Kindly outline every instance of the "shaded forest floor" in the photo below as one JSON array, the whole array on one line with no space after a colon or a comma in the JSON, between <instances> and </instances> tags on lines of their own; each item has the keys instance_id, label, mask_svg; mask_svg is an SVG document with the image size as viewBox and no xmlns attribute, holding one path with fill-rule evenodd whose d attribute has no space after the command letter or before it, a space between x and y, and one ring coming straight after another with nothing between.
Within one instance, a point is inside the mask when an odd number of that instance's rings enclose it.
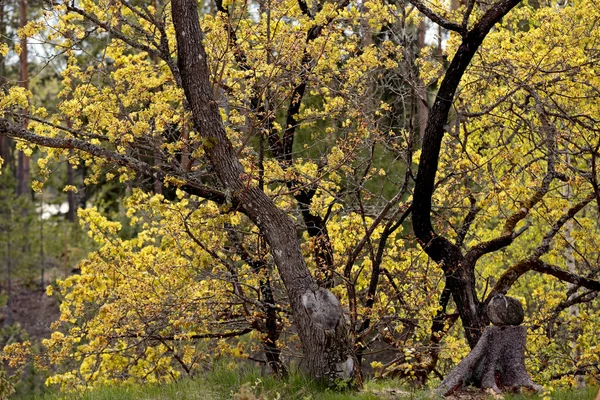
<instances>
[{"instance_id":1,"label":"shaded forest floor","mask_svg":"<svg viewBox=\"0 0 600 400\"><path fill-rule=\"evenodd\" d=\"M49 336L51 332L50 325L59 318L60 314L58 304L56 297L51 297L46 294L45 288L29 288L25 286L18 285L14 285L12 289L11 306L13 324L18 323L32 341L36 341ZM0 309L0 327L4 325L8 316L9 312L5 303ZM0 285L0 291L6 294L6 289L5 285Z\"/></svg>"}]
</instances>

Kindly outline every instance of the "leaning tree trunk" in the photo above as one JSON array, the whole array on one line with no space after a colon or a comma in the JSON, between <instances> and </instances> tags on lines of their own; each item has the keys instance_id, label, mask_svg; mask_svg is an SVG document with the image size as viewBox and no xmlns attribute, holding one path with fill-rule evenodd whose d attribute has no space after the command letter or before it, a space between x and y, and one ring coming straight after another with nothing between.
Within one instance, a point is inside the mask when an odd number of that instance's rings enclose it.
<instances>
[{"instance_id":1,"label":"leaning tree trunk","mask_svg":"<svg viewBox=\"0 0 600 400\"><path fill-rule=\"evenodd\" d=\"M318 286L309 271L302 256L296 230L292 220L259 188L252 185L251 178L247 176L226 133L210 84L206 53L202 43L203 37L199 22L196 0L173 0L172 12L176 33L178 52L178 63L181 74L183 88L191 109L195 127L204 140L204 148L221 181L235 202L240 205L241 209L259 228L270 247L274 260L286 289L305 357L304 364L312 377L332 382L338 379L352 379L360 384L360 372L349 339L348 330L339 301L331 292Z\"/></svg>"},{"instance_id":2,"label":"leaning tree trunk","mask_svg":"<svg viewBox=\"0 0 600 400\"><path fill-rule=\"evenodd\" d=\"M493 297L486 308L490 319L496 326L487 327L482 336L467 357L462 360L448 375L437 390L438 394L447 395L465 386L471 385L483 389L490 389L499 394L505 390L514 391L523 387L538 391L542 388L533 382L526 371L524 363L524 355L526 344L527 328L520 325L524 318L524 312L521 304L517 299L501 295L497 295Z\"/></svg>"},{"instance_id":3,"label":"leaning tree trunk","mask_svg":"<svg viewBox=\"0 0 600 400\"><path fill-rule=\"evenodd\" d=\"M432 201L442 142L449 113L459 84L474 55L493 26L522 0L498 0L491 5L469 31L469 14L466 13L463 25L457 25L438 17L435 22L462 35L462 40L443 78L434 102L429 112L422 142L421 153L413 197L412 210L412 223L414 232L419 243L429 257L441 266L445 275L447 287L456 303L469 345L473 348L479 339L483 328L489 323L481 304L476 297L474 271L476 258L467 260L458 246L435 232L431 219ZM409 0L415 7L430 17L437 15L418 0Z\"/></svg>"}]
</instances>

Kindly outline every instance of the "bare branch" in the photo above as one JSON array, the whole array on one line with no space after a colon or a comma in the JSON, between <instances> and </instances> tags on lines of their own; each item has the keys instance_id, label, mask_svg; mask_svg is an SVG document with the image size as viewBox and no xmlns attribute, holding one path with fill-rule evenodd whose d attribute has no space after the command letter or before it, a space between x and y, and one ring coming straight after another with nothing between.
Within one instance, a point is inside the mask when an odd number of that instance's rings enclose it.
<instances>
[{"instance_id":1,"label":"bare branch","mask_svg":"<svg viewBox=\"0 0 600 400\"><path fill-rule=\"evenodd\" d=\"M485 115L489 113L504 102L518 91L521 89L517 86L504 95L499 97L495 102L487 107L481 111L477 112L459 112L460 115L466 117L479 117Z\"/></svg>"},{"instance_id":2,"label":"bare branch","mask_svg":"<svg viewBox=\"0 0 600 400\"><path fill-rule=\"evenodd\" d=\"M181 340L185 338L194 339L205 339L209 338L222 339L241 336L250 332L254 329L251 328L246 328L239 331L234 331L222 333L216 333L198 334L187 336L183 335L179 337L163 335L150 335L146 336L142 335L129 334L112 336L108 337L111 339L132 338L139 338L151 340L166 341Z\"/></svg>"},{"instance_id":3,"label":"bare branch","mask_svg":"<svg viewBox=\"0 0 600 400\"><path fill-rule=\"evenodd\" d=\"M466 10L463 16L462 27L466 32L468 29L468 22L472 12L475 4L475 0L468 0Z\"/></svg>"},{"instance_id":4,"label":"bare branch","mask_svg":"<svg viewBox=\"0 0 600 400\"><path fill-rule=\"evenodd\" d=\"M428 18L435 23L444 28L448 30L458 32L462 37L466 36L467 32L464 26L454 23L441 16L429 8L420 0L409 0L410 3Z\"/></svg>"},{"instance_id":5,"label":"bare branch","mask_svg":"<svg viewBox=\"0 0 600 400\"><path fill-rule=\"evenodd\" d=\"M587 291L585 292L574 296L570 296L555 307L552 312L550 317L547 319L547 323L546 332L548 337L553 337L555 332L554 331L554 327L557 319L561 312L570 307L579 304L590 302L594 300L598 295L599 293L595 291ZM539 324L538 326L533 327L534 329L539 328Z\"/></svg>"},{"instance_id":6,"label":"bare branch","mask_svg":"<svg viewBox=\"0 0 600 400\"><path fill-rule=\"evenodd\" d=\"M502 235L498 237L485 242L480 243L471 248L467 253L465 257L466 258L473 262L477 261L480 257L486 254L497 251L501 249L510 245L514 240L528 229L530 225L528 223L515 232L510 232Z\"/></svg>"},{"instance_id":7,"label":"bare branch","mask_svg":"<svg viewBox=\"0 0 600 400\"><path fill-rule=\"evenodd\" d=\"M147 52L150 56L155 56L162 59L162 54L155 49L149 46L134 40L130 37L124 34L119 30L115 28L107 23L100 20L95 16L88 13L81 9L71 5L67 4L67 10L76 13L80 15L91 22L95 25L105 30L110 33L115 37L134 48L143 51Z\"/></svg>"},{"instance_id":8,"label":"bare branch","mask_svg":"<svg viewBox=\"0 0 600 400\"><path fill-rule=\"evenodd\" d=\"M470 207L469 211L464 219L461 227L458 231L457 235L456 244L457 247L461 247L473 221L478 213L481 211L481 207L477 207L475 197L471 194L469 195Z\"/></svg>"},{"instance_id":9,"label":"bare branch","mask_svg":"<svg viewBox=\"0 0 600 400\"><path fill-rule=\"evenodd\" d=\"M313 17L305 0L298 0L298 4L300 9L304 15L305 15L312 19Z\"/></svg>"},{"instance_id":10,"label":"bare branch","mask_svg":"<svg viewBox=\"0 0 600 400\"><path fill-rule=\"evenodd\" d=\"M600 291L600 281L592 280L564 270L558 267L544 262L540 260L536 260L538 261L533 263L531 270L541 273L551 275L563 281L567 282L595 291Z\"/></svg>"},{"instance_id":11,"label":"bare branch","mask_svg":"<svg viewBox=\"0 0 600 400\"><path fill-rule=\"evenodd\" d=\"M392 206L396 205L401 199L405 192L404 188L403 188L387 203L383 209L371 224L365 233L365 234L359 243L355 247L349 257L346 263L344 270L344 277L348 278L353 265L356 259L369 239L374 230L377 228Z\"/></svg>"},{"instance_id":12,"label":"bare branch","mask_svg":"<svg viewBox=\"0 0 600 400\"><path fill-rule=\"evenodd\" d=\"M533 257L530 257L517 263L507 270L500 278L486 300L487 301L493 297L497 293L506 294L512 285L524 274L530 271L534 271L554 276L559 279L594 291L600 291L600 282L592 279L586 278L564 270L556 266L551 265Z\"/></svg>"},{"instance_id":13,"label":"bare branch","mask_svg":"<svg viewBox=\"0 0 600 400\"><path fill-rule=\"evenodd\" d=\"M529 227L527 224L515 232L516 225L526 217L534 206L540 202L550 189L550 184L557 177L564 178L553 171L549 171L543 179L541 184L529 199L525 201L520 209L508 217L505 222L502 235L498 237L485 242L480 243L470 249L467 253L465 257L474 262L484 255L501 249L509 245Z\"/></svg>"},{"instance_id":14,"label":"bare branch","mask_svg":"<svg viewBox=\"0 0 600 400\"><path fill-rule=\"evenodd\" d=\"M520 276L531 270L552 275L564 281L588 288L593 290L599 290L600 286L594 289L594 285L600 283L588 278L579 276L543 262L538 258L548 251L552 240L568 220L574 217L575 215L595 198L595 194L592 193L583 200L573 206L560 217L545 235L541 243L528 258L520 261L504 272L488 297L489 300L494 293L501 293L505 294L514 283L518 280Z\"/></svg>"},{"instance_id":15,"label":"bare branch","mask_svg":"<svg viewBox=\"0 0 600 400\"><path fill-rule=\"evenodd\" d=\"M539 257L549 251L550 245L552 240L560 230L565 223L572 218L582 209L593 200L595 199L595 193L591 193L593 194L588 195L585 199L571 207L568 211L559 218L552 227L546 234L543 239L541 244L533 253L534 257Z\"/></svg>"},{"instance_id":16,"label":"bare branch","mask_svg":"<svg viewBox=\"0 0 600 400\"><path fill-rule=\"evenodd\" d=\"M4 136L23 141L44 147L66 149L75 149L124 167L129 168L142 176L150 177L164 181L168 176L165 172L158 169L151 165L132 157L118 153L76 138L52 138L37 135L23 128L12 125L6 119L0 118L0 136ZM225 194L221 192L210 188L192 179L182 176L177 176L186 182L180 188L189 194L198 196L215 202L219 204L224 204L228 202Z\"/></svg>"}]
</instances>

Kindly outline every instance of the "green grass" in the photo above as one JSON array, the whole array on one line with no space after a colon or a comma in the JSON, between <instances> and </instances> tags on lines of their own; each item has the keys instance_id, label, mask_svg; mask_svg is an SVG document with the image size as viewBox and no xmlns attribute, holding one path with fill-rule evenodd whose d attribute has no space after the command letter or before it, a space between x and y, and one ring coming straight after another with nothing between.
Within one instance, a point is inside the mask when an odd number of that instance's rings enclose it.
<instances>
[{"instance_id":1,"label":"green grass","mask_svg":"<svg viewBox=\"0 0 600 400\"><path fill-rule=\"evenodd\" d=\"M221 366L213 371L192 379L185 379L171 384L157 385L115 386L98 388L92 391L78 395L70 394L47 393L33 398L40 400L76 399L87 400L187 400L195 399L204 400L221 400L225 399L248 400L329 400L428 399L432 398L430 390L411 391L403 382L392 380L368 381L363 391L359 392L344 391L337 392L326 389L311 381L301 374L295 373L283 382L270 376L262 376L259 370L252 368L243 368L231 370ZM577 391L558 390L550 395L553 400L593 400L598 388L591 387L586 389ZM542 395L505 395L506 400L541 399ZM493 398L475 392L469 398ZM15 399L32 398L28 397L16 396Z\"/></svg>"},{"instance_id":2,"label":"green grass","mask_svg":"<svg viewBox=\"0 0 600 400\"><path fill-rule=\"evenodd\" d=\"M207 400L217 400L237 398L244 400L262 399L267 400L281 399L316 400L340 400L344 399L373 400L381 398L371 393L335 392L319 386L300 374L294 374L284 381L280 381L270 376L261 376L260 371L253 369L230 370L220 367L214 371L192 379L185 379L171 384L161 385L147 385L102 387L78 396L68 395L68 399L77 398L83 400L129 400L140 399L165 400L169 399L186 400L196 399ZM54 400L66 398L57 393L49 393L36 399L45 400Z\"/></svg>"},{"instance_id":3,"label":"green grass","mask_svg":"<svg viewBox=\"0 0 600 400\"><path fill-rule=\"evenodd\" d=\"M595 386L591 386L583 389L572 390L562 389L558 389L550 394L549 395L552 400L594 400L598 392L599 388ZM526 399L530 400L541 399L543 398L543 394L526 396L522 395L506 395L505 398L507 400L519 400Z\"/></svg>"}]
</instances>

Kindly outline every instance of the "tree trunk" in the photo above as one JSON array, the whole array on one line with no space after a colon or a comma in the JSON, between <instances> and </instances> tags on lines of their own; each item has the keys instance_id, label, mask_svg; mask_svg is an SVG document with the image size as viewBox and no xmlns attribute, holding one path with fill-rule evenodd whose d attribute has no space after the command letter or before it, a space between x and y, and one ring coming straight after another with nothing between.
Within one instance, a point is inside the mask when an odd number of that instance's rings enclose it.
<instances>
[{"instance_id":1,"label":"tree trunk","mask_svg":"<svg viewBox=\"0 0 600 400\"><path fill-rule=\"evenodd\" d=\"M66 217L69 222L75 222L75 218L77 206L76 203L75 194L73 191L69 190L67 194L68 209ZM70 162L66 162L67 174L67 185L74 186L75 181L74 178L74 172L73 167Z\"/></svg>"},{"instance_id":2,"label":"tree trunk","mask_svg":"<svg viewBox=\"0 0 600 400\"><path fill-rule=\"evenodd\" d=\"M6 218L4 228L6 235L6 258L5 256L6 272L7 298L6 303L7 316L4 322L4 326L7 327L12 325L14 321L13 312L13 304L12 281L12 273L11 230L12 215L10 215L10 210Z\"/></svg>"},{"instance_id":3,"label":"tree trunk","mask_svg":"<svg viewBox=\"0 0 600 400\"><path fill-rule=\"evenodd\" d=\"M489 320L486 313L484 304L480 302L477 297L476 286L475 265L461 256L456 258L455 267L446 269L445 270L446 287L450 290L465 331L466 338L470 347L474 348L481 336L485 327L489 326Z\"/></svg>"},{"instance_id":4,"label":"tree trunk","mask_svg":"<svg viewBox=\"0 0 600 400\"><path fill-rule=\"evenodd\" d=\"M445 396L470 384L483 389L491 389L497 393L501 393L503 389L513 391L523 387L537 391L541 390L541 386L535 384L531 379L525 369L524 356L527 329L523 326L491 326L486 328L480 340L467 357L462 360L448 375L437 390L438 394Z\"/></svg>"},{"instance_id":5,"label":"tree trunk","mask_svg":"<svg viewBox=\"0 0 600 400\"><path fill-rule=\"evenodd\" d=\"M275 307L275 301L269 277L260 280L260 289L263 302L268 305L264 306L265 318L265 325L266 335L263 339L263 346L267 363L275 375L282 377L287 376L287 370L280 357L281 352L277 345L277 340L279 337L279 333L277 325L277 313Z\"/></svg>"},{"instance_id":6,"label":"tree trunk","mask_svg":"<svg viewBox=\"0 0 600 400\"><path fill-rule=\"evenodd\" d=\"M574 240L572 236L573 226L573 220L571 219L565 223L564 238L566 242L566 246L564 251L565 265L568 271L574 274L577 273L577 267L574 255ZM581 353L577 342L581 333L581 325L576 321L573 325L574 334L570 342L572 350L571 357L577 364L581 358ZM569 316L574 317L575 321L579 319L580 309L578 304L572 304L568 310ZM566 300L570 301L577 297L578 286L573 283L567 284L568 292L572 294ZM585 377L583 373L575 374L576 387L581 388L586 386ZM570 186L565 185L562 190L562 194L567 200L571 200L573 196ZM571 166L570 157L567 155L567 165Z\"/></svg>"},{"instance_id":7,"label":"tree trunk","mask_svg":"<svg viewBox=\"0 0 600 400\"><path fill-rule=\"evenodd\" d=\"M20 196L25 194L29 185L30 167L30 157L20 151L18 154L17 177L17 183L16 194ZM25 36L21 38L20 71L20 86L28 90L28 64L27 39ZM22 28L27 24L27 0L19 0L19 12L20 18L19 27ZM28 124L27 120L23 120L23 126L26 130Z\"/></svg>"},{"instance_id":8,"label":"tree trunk","mask_svg":"<svg viewBox=\"0 0 600 400\"><path fill-rule=\"evenodd\" d=\"M422 149L413 197L413 208L412 215L413 229L420 244L428 255L436 262L440 264L445 274L447 287L451 292L461 319L469 343L472 349L481 335L481 330L489 324L485 311L476 296L474 271L476 259L465 259L460 248L446 238L438 235L434 230L431 220L432 199L444 130L457 88L463 75L480 45L491 29L498 21L520 2L520 0L499 0L485 12L471 30L467 31L467 25L460 27L449 27L461 33L462 40L445 74L432 107L429 113L422 143Z\"/></svg>"},{"instance_id":9,"label":"tree trunk","mask_svg":"<svg viewBox=\"0 0 600 400\"><path fill-rule=\"evenodd\" d=\"M426 124L427 124L428 112L427 106L423 102L423 100L427 101L428 97L427 87L425 83L419 75L419 80L418 85L419 95L417 99L418 115L418 122L419 138L422 140L424 136ZM424 49L426 45L425 41L425 37L427 26L424 18L419 25L417 29L419 55L423 49Z\"/></svg>"},{"instance_id":10,"label":"tree trunk","mask_svg":"<svg viewBox=\"0 0 600 400\"><path fill-rule=\"evenodd\" d=\"M4 169L11 164L9 159L10 155L9 149L10 143L8 138L4 136L0 136L0 157L3 161L0 167ZM5 19L5 2L1 1L0 4L0 37L6 37L5 28L6 26L4 21ZM5 87L7 80L5 68L5 57L0 57L0 87Z\"/></svg>"},{"instance_id":11,"label":"tree trunk","mask_svg":"<svg viewBox=\"0 0 600 400\"><path fill-rule=\"evenodd\" d=\"M294 223L284 212L277 208L270 198L260 189L252 185L236 155L235 150L227 137L211 87L205 50L203 45L196 0L173 0L172 12L176 33L178 52L178 63L181 74L183 88L191 109L196 130L202 135L205 151L225 188L242 207L244 212L259 228L268 243L276 265L287 291L295 322L304 352L304 364L313 378L324 379L331 383L339 379L353 379L359 384L360 374L348 335L348 330L340 303L332 293L318 286L309 271L302 256Z\"/></svg>"}]
</instances>

